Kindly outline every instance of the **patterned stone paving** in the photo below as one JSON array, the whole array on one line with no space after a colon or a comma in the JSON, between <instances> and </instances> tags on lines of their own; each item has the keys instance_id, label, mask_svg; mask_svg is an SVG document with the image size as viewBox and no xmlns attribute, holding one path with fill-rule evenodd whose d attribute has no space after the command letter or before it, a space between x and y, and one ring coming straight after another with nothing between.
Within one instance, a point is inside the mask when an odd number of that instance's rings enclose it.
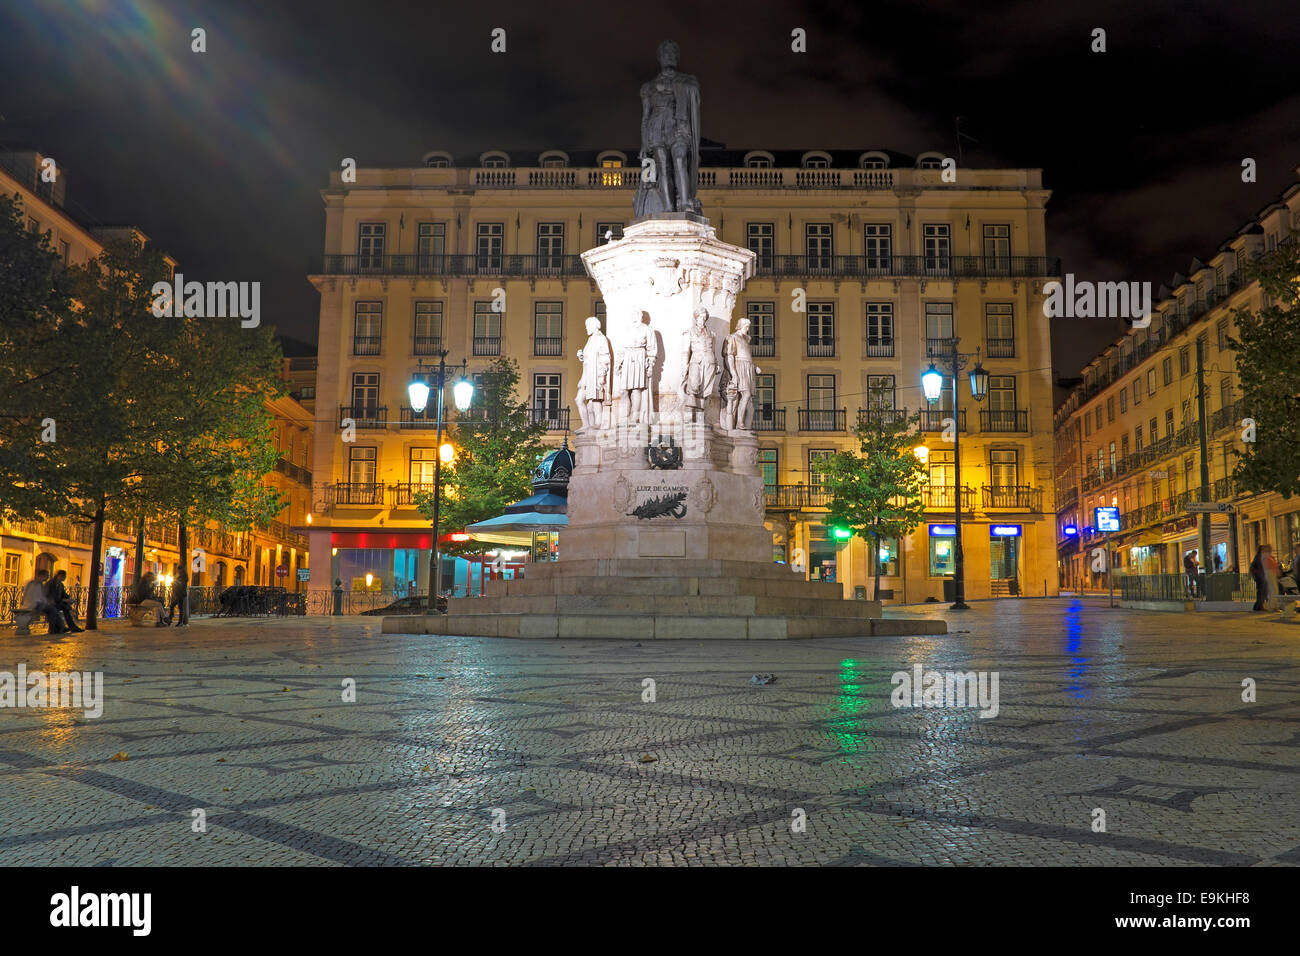
<instances>
[{"instance_id":1,"label":"patterned stone paving","mask_svg":"<svg viewBox=\"0 0 1300 956\"><path fill-rule=\"evenodd\" d=\"M961 617L941 608L892 612L947 617L950 635L794 642L549 642L381 635L377 618L238 622L201 620L186 631L120 627L59 640L0 632L0 669L103 670L106 704L98 720L67 710L0 710L0 863L86 865L474 864L1281 865L1300 863L1300 627L1246 613L1189 615L1111 610L1094 600L986 601ZM989 720L968 709L894 709L889 675L919 663L928 669L999 672L1000 712ZM1257 681L1257 702L1241 701L1242 678ZM190 828L194 808L207 811L207 833ZM343 679L356 679L356 703L341 700ZM1106 833L1091 830L1093 808L1106 812ZM642 702L644 678L655 680L656 701ZM794 810L806 813L806 831L792 832ZM774 684L751 685L754 673L774 673Z\"/></svg>"}]
</instances>

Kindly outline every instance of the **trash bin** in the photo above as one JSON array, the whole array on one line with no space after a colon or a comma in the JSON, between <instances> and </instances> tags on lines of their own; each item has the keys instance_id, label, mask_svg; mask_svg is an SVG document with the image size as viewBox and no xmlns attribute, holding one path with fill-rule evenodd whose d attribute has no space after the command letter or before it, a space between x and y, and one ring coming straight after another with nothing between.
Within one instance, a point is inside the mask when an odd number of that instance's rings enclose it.
<instances>
[{"instance_id":1,"label":"trash bin","mask_svg":"<svg viewBox=\"0 0 1300 956\"><path fill-rule=\"evenodd\" d=\"M1221 572L1205 574L1205 593L1207 601L1232 601L1232 591L1236 588L1237 575L1230 573Z\"/></svg>"},{"instance_id":2,"label":"trash bin","mask_svg":"<svg viewBox=\"0 0 1300 956\"><path fill-rule=\"evenodd\" d=\"M955 602L956 598L955 587L955 577L945 577L943 580L943 600L946 602Z\"/></svg>"},{"instance_id":3,"label":"trash bin","mask_svg":"<svg viewBox=\"0 0 1300 956\"><path fill-rule=\"evenodd\" d=\"M866 600L866 589L864 585L854 585L854 599L862 601Z\"/></svg>"}]
</instances>

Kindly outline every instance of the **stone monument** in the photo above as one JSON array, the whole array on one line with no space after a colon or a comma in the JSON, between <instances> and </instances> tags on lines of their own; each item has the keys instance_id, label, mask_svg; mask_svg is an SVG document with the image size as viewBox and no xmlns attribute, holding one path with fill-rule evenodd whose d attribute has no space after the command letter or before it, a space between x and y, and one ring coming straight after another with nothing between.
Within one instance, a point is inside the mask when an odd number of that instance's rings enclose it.
<instances>
[{"instance_id":1,"label":"stone monument","mask_svg":"<svg viewBox=\"0 0 1300 956\"><path fill-rule=\"evenodd\" d=\"M694 77L677 72L678 47L669 40L659 47L660 73L642 87L642 176L633 218L621 237L581 254L586 270L599 287L610 325L603 333L595 316L587 319L576 400L582 424L573 446L576 462L568 488L567 529L560 533L559 561L530 566L523 580L490 582L482 599L453 599L447 616L385 619L385 631L521 637L696 638L785 638L945 632L942 621L882 621L878 601L844 600L840 583L811 582L773 559L773 535L764 525L764 490L753 423L754 366L745 318L732 333L730 320L738 293L755 271L755 253L718 239L698 201L699 86Z\"/></svg>"}]
</instances>

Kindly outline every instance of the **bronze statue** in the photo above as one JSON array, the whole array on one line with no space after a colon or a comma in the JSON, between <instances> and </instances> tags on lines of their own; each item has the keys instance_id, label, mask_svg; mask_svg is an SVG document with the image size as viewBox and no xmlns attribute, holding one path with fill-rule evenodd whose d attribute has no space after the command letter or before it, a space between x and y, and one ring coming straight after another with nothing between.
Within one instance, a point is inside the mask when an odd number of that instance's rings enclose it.
<instances>
[{"instance_id":1,"label":"bronze statue","mask_svg":"<svg viewBox=\"0 0 1300 956\"><path fill-rule=\"evenodd\" d=\"M680 212L701 213L701 206L696 196L699 174L700 108L699 84L694 76L676 71L681 51L675 42L667 40L658 47L659 74L640 88L642 104L641 139L642 180L634 201L634 214L639 217L661 212ZM653 177L647 176L645 158L653 160Z\"/></svg>"}]
</instances>

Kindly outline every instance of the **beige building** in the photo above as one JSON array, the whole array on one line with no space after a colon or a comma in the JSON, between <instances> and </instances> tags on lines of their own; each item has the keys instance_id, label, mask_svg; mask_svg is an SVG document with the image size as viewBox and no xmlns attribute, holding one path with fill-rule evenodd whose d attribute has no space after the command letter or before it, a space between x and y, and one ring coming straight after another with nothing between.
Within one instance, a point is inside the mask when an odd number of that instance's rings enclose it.
<instances>
[{"instance_id":1,"label":"beige building","mask_svg":"<svg viewBox=\"0 0 1300 956\"><path fill-rule=\"evenodd\" d=\"M883 586L907 602L942 597L953 560L954 448L943 436L943 420L951 417L950 387L933 410L923 400L920 377L932 360L948 375L952 336L990 372L990 397L975 404L962 372L960 419L967 596L1055 593L1050 344L1041 287L1060 267L1046 252L1044 208L1049 195L1037 170L958 170L950 183L937 153L914 158L877 150L740 151L705 147L701 152L700 200L720 239L755 250L758 271L740 295L734 317L750 317L758 374L757 417L774 559L804 566L810 578L841 581L848 596L874 571L863 541L839 542L827 531L817 461L835 450L857 447L851 429L876 388L896 414L924 412L919 442L929 449L926 521L909 537L881 548ZM555 444L570 426L584 319L604 310L577 254L619 234L630 217L639 173L635 151L488 153L467 158L431 151L418 167L357 169L354 182L335 172L324 192L326 227L323 259L311 279L321 295L311 551L313 568L331 567L329 580L312 578L313 588L370 576L385 586L427 580L429 526L411 506L412 492L433 478L433 421L411 414L405 390L419 360L446 348L449 362L479 368L500 354L517 359L527 400ZM356 422L355 441L344 442L340 422Z\"/></svg>"},{"instance_id":2,"label":"beige building","mask_svg":"<svg viewBox=\"0 0 1300 956\"><path fill-rule=\"evenodd\" d=\"M1095 507L1110 506L1120 509L1121 531L1112 536L1117 571L1138 574L1180 574L1185 556L1194 548L1202 571L1237 569L1244 573L1259 543L1272 543L1285 563L1300 541L1300 499L1288 501L1275 494L1244 495L1230 478L1245 428L1234 353L1226 341L1237 332L1232 310L1256 310L1264 304L1258 283L1244 279L1246 263L1293 240L1300 225L1300 187L1298 183L1227 239L1208 261L1194 260L1188 270L1154 292L1149 328L1133 328L1085 368L1082 381L1056 413L1057 507L1061 587L1069 589L1106 588L1106 576L1093 570L1093 549L1103 548L1102 535L1094 528ZM1199 517L1186 511L1187 502L1233 503L1236 514L1212 516L1210 554L1201 553ZM1209 485L1202 486L1201 421L1205 421ZM1197 371L1199 344L1204 385L1204 420L1198 402Z\"/></svg>"},{"instance_id":3,"label":"beige building","mask_svg":"<svg viewBox=\"0 0 1300 956\"><path fill-rule=\"evenodd\" d=\"M274 568L287 562L290 570L283 583L293 587L296 567L306 567L306 542L301 533L289 530L290 515L304 513L310 496L310 446L313 436L311 413L291 397L271 404L282 460L268 481L290 494L292 502L268 529L252 533L234 533L212 528L189 529L189 545L206 550L208 569L195 584L278 583ZM66 200L67 172L60 167L53 183L42 180L45 156L35 151L0 153L0 194L20 197L29 230L49 234L51 246L66 265L77 266L100 255L109 239L127 237L147 245L147 236L132 227L86 226L87 215L69 210ZM69 586L88 584L93 529L63 518L9 523L0 519L0 588L16 588L32 578L37 568L67 569ZM102 582L107 589L133 581L137 534L134 526L110 522L105 524ZM163 575L176 574L182 563L176 525L146 524L144 568Z\"/></svg>"}]
</instances>

